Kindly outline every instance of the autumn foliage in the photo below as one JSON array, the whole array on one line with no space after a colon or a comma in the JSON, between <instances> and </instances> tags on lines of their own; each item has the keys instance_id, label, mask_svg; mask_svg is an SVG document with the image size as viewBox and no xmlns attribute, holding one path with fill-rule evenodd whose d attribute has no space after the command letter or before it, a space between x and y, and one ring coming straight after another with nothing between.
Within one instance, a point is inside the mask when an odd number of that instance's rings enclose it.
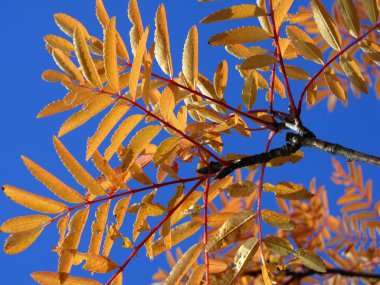
<instances>
[{"instance_id":1,"label":"autumn foliage","mask_svg":"<svg viewBox=\"0 0 380 285\"><path fill-rule=\"evenodd\" d=\"M236 70L225 60L215 67L214 77L210 79L201 74L203 63L198 62L198 31L202 25L191 27L184 43L181 67L173 66L170 41L178 40L170 32L164 4L158 5L155 20L147 19L151 25L143 25L137 0L129 0L128 16L132 25L128 39L123 39L116 28L116 18L109 16L101 0L96 0L96 15L104 32L102 40L92 35L83 24L66 14L55 14L55 21L64 34L45 36L46 46L59 70L46 70L42 76L44 80L62 84L67 93L62 99L49 103L38 113L38 119L64 112L71 113L53 139L55 149L63 164L80 186L74 189L53 174L30 158L22 156L23 162L33 176L55 195L56 200L9 185L3 185L4 194L17 203L38 213L13 218L1 224L0 231L10 234L3 247L6 253L15 254L28 249L47 226L58 226L59 239L51 243L57 256L57 272L34 271L32 278L39 284L93 285L100 284L95 275L92 279L71 275L71 269L77 265L92 273L109 274L107 285L123 285L123 271L138 253L152 259L157 255L166 253L170 268L159 270L152 278L156 284L292 284L307 283L351 284L360 280L366 284L374 284L380 280L379 263L380 202L372 198L372 181L364 179L361 167L355 162L343 164L333 157L333 182L345 189L338 201L329 201L329 193L313 179L307 187L292 181L273 183L264 181L264 172L288 163L297 164L303 157L302 147L312 147L353 160L380 165L379 158L318 139L301 121L306 103L310 107L326 99L329 110L333 110L337 101L347 105L350 93L358 97L372 85L380 95L379 3L375 0L338 0L328 7L319 0L312 0L299 7L291 0L257 0L256 6L250 3L229 6L221 1L219 10L209 15L202 15L201 25L229 21L232 28L212 36L207 43L213 46L224 46L227 52L239 60ZM86 160L91 160L99 173L92 175L61 141L61 137L83 125L98 114L102 114L97 130L87 141ZM268 132L266 144L255 153L238 149L233 153L223 151L223 140L228 137L254 137L257 131ZM238 104L230 104L231 97L225 93L228 75L237 71L244 80L241 90L236 90L234 96L241 94ZM128 255L120 265L112 259L112 250L117 250L116 240L120 240ZM274 137L281 132L289 132L282 147L274 148L270 145ZM317 72L311 74L301 66L304 61L317 67ZM91 223L90 240L80 242L86 226ZM292 80L297 80L304 88L298 95L291 87ZM331 215L329 208L335 202L339 205L341 216ZM181 242L196 237L192 247L182 247ZM156 199L163 189L169 189L166 200ZM272 208L262 208L263 198L273 201ZM290 107L280 111L275 104L280 100ZM133 221L132 232L124 231L123 224ZM266 102L266 109L255 109L256 101ZM251 19L252 25L240 26L239 19ZM176 249L176 258L171 252Z\"/></svg>"}]
</instances>

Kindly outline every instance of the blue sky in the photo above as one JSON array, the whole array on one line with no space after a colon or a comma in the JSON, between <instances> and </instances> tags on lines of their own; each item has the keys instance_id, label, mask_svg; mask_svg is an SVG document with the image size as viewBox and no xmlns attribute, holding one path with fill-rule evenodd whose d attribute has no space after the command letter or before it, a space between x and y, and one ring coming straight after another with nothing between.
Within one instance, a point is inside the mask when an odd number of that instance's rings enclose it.
<instances>
[{"instance_id":1,"label":"blue sky","mask_svg":"<svg viewBox=\"0 0 380 285\"><path fill-rule=\"evenodd\" d=\"M46 0L28 1L4 1L0 10L0 21L2 28L2 35L0 73L2 108L0 115L1 144L0 185L10 184L26 189L43 193L44 187L31 176L20 159L20 155L25 155L39 163L64 180L72 181L55 154L52 143L52 136L56 134L61 123L67 118L67 114L37 120L36 116L40 109L48 103L61 98L66 91L58 84L51 84L41 80L41 73L46 69L56 69L54 62L46 51L43 36L47 34L62 34L54 23L53 14L61 12L66 13L80 20L91 33L101 38L101 28L96 19L93 0L81 1L50 1ZM356 149L379 155L380 125L378 114L380 103L371 90L370 96L365 95L359 100L349 93L350 105L345 109L339 102L333 113L329 113L324 102L302 114L304 123L321 138L343 144ZM6 256L1 250L0 255L1 272L0 283L5 284L32 284L29 273L41 270L56 271L56 255L49 250L56 242L56 226L49 227L31 247L24 252L15 256ZM194 0L180 1L164 1L166 6L175 74L180 71L182 50L188 29L211 12L223 7L223 3L199 3ZM331 183L330 178L332 171L331 156L315 150L305 150L305 157L300 164L277 169L267 169L265 180L275 182L287 180L306 185L316 175L318 185L326 185L331 202L344 190ZM230 76L226 94L227 102L239 102L243 81L233 69L237 61L220 47L211 47L207 45L207 40L210 36L227 28L237 26L237 22L225 24L198 25L200 40L200 71L210 78L219 62L225 57L229 62ZM168 269L164 256L151 261L145 258L143 250L136 260L129 265L126 271L128 284L149 284L153 273L159 267ZM94 132L98 119L89 122L89 127L80 128L61 139L80 161L84 161L85 140ZM117 16L117 24L120 32L126 39L130 26L127 16L127 1L115 0L104 0L109 14ZM2 194L0 200L2 210L0 218L1 223L11 217L33 213L13 203ZM239 152L250 154L261 152L264 148L265 134L258 134L248 140L239 140ZM152 32L155 11L160 2L155 0L150 0L148 5L145 0L140 2L144 25L150 24ZM377 189L380 182L379 169L375 167L364 165L364 176L374 178L374 200L380 200L380 195ZM303 82L292 81L291 84L296 92L302 90ZM277 146L284 144L283 136L278 136L272 145ZM236 141L227 139L226 148L232 150ZM267 106L263 95L257 103L260 107ZM3 245L6 235L0 234L0 244ZM130 253L126 252L119 256L120 261ZM332 211L336 211L336 207L331 203ZM89 163L84 165L91 167ZM84 271L73 271L79 273Z\"/></svg>"}]
</instances>

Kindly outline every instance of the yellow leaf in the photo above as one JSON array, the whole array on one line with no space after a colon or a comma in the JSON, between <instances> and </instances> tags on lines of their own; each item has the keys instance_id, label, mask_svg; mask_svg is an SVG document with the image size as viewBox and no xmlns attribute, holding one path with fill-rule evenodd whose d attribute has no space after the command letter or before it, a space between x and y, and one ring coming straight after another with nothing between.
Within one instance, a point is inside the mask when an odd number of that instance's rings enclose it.
<instances>
[{"instance_id":1,"label":"yellow leaf","mask_svg":"<svg viewBox=\"0 0 380 285\"><path fill-rule=\"evenodd\" d=\"M172 78L173 74L172 60L171 56L170 47L170 43L168 29L165 9L164 4L160 4L158 8L156 13L155 24L156 28L155 33L155 55L158 63L164 73L168 75Z\"/></svg>"},{"instance_id":2,"label":"yellow leaf","mask_svg":"<svg viewBox=\"0 0 380 285\"><path fill-rule=\"evenodd\" d=\"M42 285L60 285L62 284L59 277L59 274L54 272L44 272L40 271L42 272L35 272L31 274L32 277L34 281ZM66 280L64 284L67 285L101 285L101 283L97 281L91 279L79 277L69 276Z\"/></svg>"},{"instance_id":3,"label":"yellow leaf","mask_svg":"<svg viewBox=\"0 0 380 285\"><path fill-rule=\"evenodd\" d=\"M73 80L78 82L83 85L84 81L84 80L79 70L66 54L64 54L61 50L57 49L54 48L52 52L53 57L56 63L61 69L63 71Z\"/></svg>"},{"instance_id":4,"label":"yellow leaf","mask_svg":"<svg viewBox=\"0 0 380 285\"><path fill-rule=\"evenodd\" d=\"M301 68L294 66L289 65L285 65L285 67L286 73L288 77L297 80L307 80L311 78L308 72L305 70ZM282 73L282 70L281 71Z\"/></svg>"},{"instance_id":5,"label":"yellow leaf","mask_svg":"<svg viewBox=\"0 0 380 285\"><path fill-rule=\"evenodd\" d=\"M188 281L187 281L186 285L200 285L204 274L205 269L205 265L201 264L203 265L199 265L194 269L189 277Z\"/></svg>"},{"instance_id":6,"label":"yellow leaf","mask_svg":"<svg viewBox=\"0 0 380 285\"><path fill-rule=\"evenodd\" d=\"M321 51L308 34L303 31L299 28L295 26L287 26L286 28L286 32L288 37L291 41L293 45L297 50L304 58L323 65L324 64L322 52Z\"/></svg>"},{"instance_id":7,"label":"yellow leaf","mask_svg":"<svg viewBox=\"0 0 380 285\"><path fill-rule=\"evenodd\" d=\"M309 268L318 272L326 272L326 268L321 258L313 253L304 249L296 249L293 253L295 256L301 259L302 264Z\"/></svg>"},{"instance_id":8,"label":"yellow leaf","mask_svg":"<svg viewBox=\"0 0 380 285\"><path fill-rule=\"evenodd\" d=\"M222 179L212 182L209 188L208 199L208 203L212 202L221 192L222 191L231 184L232 184L233 178L232 176L227 176Z\"/></svg>"},{"instance_id":9,"label":"yellow leaf","mask_svg":"<svg viewBox=\"0 0 380 285\"><path fill-rule=\"evenodd\" d=\"M244 85L242 92L242 97L244 105L250 110L253 106L255 104L258 92L257 72L250 71L248 77L245 78Z\"/></svg>"},{"instance_id":10,"label":"yellow leaf","mask_svg":"<svg viewBox=\"0 0 380 285\"><path fill-rule=\"evenodd\" d=\"M274 19L277 32L280 28L282 23L283 23L284 19L288 13L288 12L294 1L295 0L281 0L280 2L279 0L274 10Z\"/></svg>"},{"instance_id":11,"label":"yellow leaf","mask_svg":"<svg viewBox=\"0 0 380 285\"><path fill-rule=\"evenodd\" d=\"M71 42L61 37L54 35L50 34L52 35L48 35L44 36L44 39L46 43L54 49L56 49L60 50L68 55L72 52L74 51L74 47Z\"/></svg>"},{"instance_id":12,"label":"yellow leaf","mask_svg":"<svg viewBox=\"0 0 380 285\"><path fill-rule=\"evenodd\" d=\"M376 24L379 16L378 4L376 0L364 0L364 9L371 22L374 24Z\"/></svg>"},{"instance_id":13,"label":"yellow leaf","mask_svg":"<svg viewBox=\"0 0 380 285\"><path fill-rule=\"evenodd\" d=\"M11 254L11 255L19 253L23 251L29 247L38 237L44 229L45 228L36 228L32 229L19 232L13 233L6 239L4 246L4 250L7 254Z\"/></svg>"},{"instance_id":14,"label":"yellow leaf","mask_svg":"<svg viewBox=\"0 0 380 285\"><path fill-rule=\"evenodd\" d=\"M75 258L78 262L78 264L82 262L84 259L85 263L82 268L91 272L100 273L107 273L119 267L117 264L110 259L106 257L100 255L89 253L82 253L76 252L75 257Z\"/></svg>"},{"instance_id":15,"label":"yellow leaf","mask_svg":"<svg viewBox=\"0 0 380 285\"><path fill-rule=\"evenodd\" d=\"M293 230L295 227L294 223L287 217L281 214L271 210L265 210L262 210L261 214L264 221L266 223L276 228L286 230Z\"/></svg>"},{"instance_id":16,"label":"yellow leaf","mask_svg":"<svg viewBox=\"0 0 380 285\"><path fill-rule=\"evenodd\" d=\"M350 58L343 54L340 58L340 64L344 72L349 78L351 82L357 89L366 94L368 94L368 87L366 81L362 75L362 74L356 62L353 58Z\"/></svg>"},{"instance_id":17,"label":"yellow leaf","mask_svg":"<svg viewBox=\"0 0 380 285\"><path fill-rule=\"evenodd\" d=\"M75 253L78 247L84 227L85 227L89 212L89 208L84 208L79 210L71 217L69 225L69 229L68 233L63 240L62 247L59 258L58 271L59 275L59 279L63 283L68 277L72 267Z\"/></svg>"},{"instance_id":18,"label":"yellow leaf","mask_svg":"<svg viewBox=\"0 0 380 285\"><path fill-rule=\"evenodd\" d=\"M92 159L95 166L98 170L100 172L104 175L105 175L109 182L113 187L120 188L124 188L125 183L124 183L122 178L120 174L119 176L115 171L101 155L98 150L96 150L93 155Z\"/></svg>"},{"instance_id":19,"label":"yellow leaf","mask_svg":"<svg viewBox=\"0 0 380 285\"><path fill-rule=\"evenodd\" d=\"M315 195L308 191L300 185L295 184L291 182L279 182L279 184L275 186L269 183L265 183L263 186L264 191L270 192L274 192L276 196L277 197L290 200L297 200L310 199Z\"/></svg>"},{"instance_id":20,"label":"yellow leaf","mask_svg":"<svg viewBox=\"0 0 380 285\"><path fill-rule=\"evenodd\" d=\"M105 191L95 179L86 171L72 155L60 141L57 137L54 137L53 140L56 151L60 158L63 163L79 184L80 184L89 191L92 195L99 196L107 194Z\"/></svg>"},{"instance_id":21,"label":"yellow leaf","mask_svg":"<svg viewBox=\"0 0 380 285\"><path fill-rule=\"evenodd\" d=\"M58 232L59 238L56 248L61 248L65 235L68 226L69 216L70 215L66 215L59 219L59 220L57 223Z\"/></svg>"},{"instance_id":22,"label":"yellow leaf","mask_svg":"<svg viewBox=\"0 0 380 285\"><path fill-rule=\"evenodd\" d=\"M86 160L88 160L98 148L114 127L118 122L127 112L131 107L127 105L125 100L122 100L115 104L109 113L105 115L101 122L99 124L97 130L93 136L88 139L87 143Z\"/></svg>"},{"instance_id":23,"label":"yellow leaf","mask_svg":"<svg viewBox=\"0 0 380 285\"><path fill-rule=\"evenodd\" d=\"M274 236L268 236L263 239L263 241L267 248L278 254L282 256L286 256L293 252L293 247L291 243L287 240L283 238Z\"/></svg>"},{"instance_id":24,"label":"yellow leaf","mask_svg":"<svg viewBox=\"0 0 380 285\"><path fill-rule=\"evenodd\" d=\"M228 30L222 33L217 34L211 37L208 42L211 45L216 46L238 44L256 42L265 40L270 38L272 36L268 32L261 28L253 26L245 26L234 29Z\"/></svg>"},{"instance_id":25,"label":"yellow leaf","mask_svg":"<svg viewBox=\"0 0 380 285\"><path fill-rule=\"evenodd\" d=\"M56 177L46 170L25 156L21 156L23 161L26 166L35 178L45 185L49 190L57 196L66 201L72 203L79 203L85 201L85 198L79 193L75 190L64 183Z\"/></svg>"},{"instance_id":26,"label":"yellow leaf","mask_svg":"<svg viewBox=\"0 0 380 285\"><path fill-rule=\"evenodd\" d=\"M356 203L349 204L342 207L341 210L342 213L347 214L348 212L355 211L361 211L369 207L369 204L366 202L354 202Z\"/></svg>"},{"instance_id":27,"label":"yellow leaf","mask_svg":"<svg viewBox=\"0 0 380 285\"><path fill-rule=\"evenodd\" d=\"M161 96L160 98L159 105L162 117L168 122L170 118L174 116L175 101L175 96L171 87L167 86L163 91Z\"/></svg>"},{"instance_id":28,"label":"yellow leaf","mask_svg":"<svg viewBox=\"0 0 380 285\"><path fill-rule=\"evenodd\" d=\"M134 60L132 66L129 80L130 90L129 90L133 100L137 99L136 98L136 93L138 82L140 75L140 71L144 55L146 51L146 44L149 31L149 28L146 28L144 32L141 37L136 50Z\"/></svg>"},{"instance_id":29,"label":"yellow leaf","mask_svg":"<svg viewBox=\"0 0 380 285\"><path fill-rule=\"evenodd\" d=\"M261 266L262 276L264 281L264 285L271 285L273 284L271 279L268 273L267 269L268 268L264 265Z\"/></svg>"},{"instance_id":30,"label":"yellow leaf","mask_svg":"<svg viewBox=\"0 0 380 285\"><path fill-rule=\"evenodd\" d=\"M127 148L127 151L122 160L123 162L123 169L128 169L131 164L138 156L143 150L146 145L161 131L162 127L157 125L151 125L139 130L131 140Z\"/></svg>"},{"instance_id":31,"label":"yellow leaf","mask_svg":"<svg viewBox=\"0 0 380 285\"><path fill-rule=\"evenodd\" d=\"M137 47L141 37L144 31L137 1L138 0L130 0L128 7L128 17L131 22L133 25L131 29L129 34L130 36L130 40L131 44L132 52L135 56L137 48Z\"/></svg>"},{"instance_id":32,"label":"yellow leaf","mask_svg":"<svg viewBox=\"0 0 380 285\"><path fill-rule=\"evenodd\" d=\"M359 18L357 14L357 8L354 4L352 0L338 0L339 7L341 12L342 18L345 25L350 34L356 38L357 38L360 33L360 23Z\"/></svg>"},{"instance_id":33,"label":"yellow leaf","mask_svg":"<svg viewBox=\"0 0 380 285\"><path fill-rule=\"evenodd\" d=\"M49 214L53 214L62 212L67 209L67 206L64 204L48 198L34 194L16 187L9 185L5 185L2 187L4 194L16 203L36 211Z\"/></svg>"},{"instance_id":34,"label":"yellow leaf","mask_svg":"<svg viewBox=\"0 0 380 285\"><path fill-rule=\"evenodd\" d=\"M30 215L28 216L21 216L12 218L3 223L0 227L0 232L14 233L18 232L27 231L32 229L39 228L45 224L52 220L49 216L43 215Z\"/></svg>"},{"instance_id":35,"label":"yellow leaf","mask_svg":"<svg viewBox=\"0 0 380 285\"><path fill-rule=\"evenodd\" d=\"M266 12L264 10L257 6L248 4L243 4L239 5L236 5L228 7L213 13L209 15L200 21L200 23L206 24L207 23L211 23L230 20L248 18L262 16L266 15Z\"/></svg>"},{"instance_id":36,"label":"yellow leaf","mask_svg":"<svg viewBox=\"0 0 380 285\"><path fill-rule=\"evenodd\" d=\"M257 252L259 248L259 244L257 238L253 237L246 239L245 241L239 248L235 255L234 260L235 266L234 271L234 276L230 283L231 284L233 280L235 280L238 275L243 271L252 260Z\"/></svg>"},{"instance_id":37,"label":"yellow leaf","mask_svg":"<svg viewBox=\"0 0 380 285\"><path fill-rule=\"evenodd\" d=\"M117 92L119 91L119 84L118 69L117 58L116 45L117 41L116 34L116 19L114 16L110 21L106 27L104 35L104 48L103 52L104 54L104 58L105 74L109 84L112 88L114 90Z\"/></svg>"},{"instance_id":38,"label":"yellow leaf","mask_svg":"<svg viewBox=\"0 0 380 285\"><path fill-rule=\"evenodd\" d=\"M193 26L190 30L187 36L184 47L182 61L182 66L183 74L189 87L195 90L197 85L198 79L198 32L196 26Z\"/></svg>"},{"instance_id":39,"label":"yellow leaf","mask_svg":"<svg viewBox=\"0 0 380 285\"><path fill-rule=\"evenodd\" d=\"M187 250L174 266L171 271L169 275L165 281L165 285L175 285L180 284L182 278L186 273L191 266L195 263L202 250L203 246L203 244L201 243L197 243Z\"/></svg>"},{"instance_id":40,"label":"yellow leaf","mask_svg":"<svg viewBox=\"0 0 380 285\"><path fill-rule=\"evenodd\" d=\"M144 117L145 116L138 114L136 114L129 117L123 121L113 135L111 139L111 143L109 147L105 150L104 158L108 161L109 161L123 141L128 135L137 125Z\"/></svg>"},{"instance_id":41,"label":"yellow leaf","mask_svg":"<svg viewBox=\"0 0 380 285\"><path fill-rule=\"evenodd\" d=\"M74 42L75 52L81 67L82 72L90 84L95 87L102 88L102 83L100 78L96 67L90 54L84 34L83 30L79 27L76 27L74 34Z\"/></svg>"},{"instance_id":42,"label":"yellow leaf","mask_svg":"<svg viewBox=\"0 0 380 285\"><path fill-rule=\"evenodd\" d=\"M112 282L111 285L123 285L123 274L121 271Z\"/></svg>"},{"instance_id":43,"label":"yellow leaf","mask_svg":"<svg viewBox=\"0 0 380 285\"><path fill-rule=\"evenodd\" d=\"M223 60L217 67L217 68L214 75L214 88L218 99L222 99L223 98L227 82L228 74L228 66L226 60Z\"/></svg>"},{"instance_id":44,"label":"yellow leaf","mask_svg":"<svg viewBox=\"0 0 380 285\"><path fill-rule=\"evenodd\" d=\"M100 204L95 213L95 218L96 218L93 222L91 228L91 237L88 252L89 253L97 255L99 254L100 250L101 243L106 225L110 205L110 201Z\"/></svg>"},{"instance_id":45,"label":"yellow leaf","mask_svg":"<svg viewBox=\"0 0 380 285\"><path fill-rule=\"evenodd\" d=\"M154 161L156 165L160 164L165 161L167 157L174 148L176 148L182 139L182 138L175 137L171 137L161 142L156 151L154 154L153 161Z\"/></svg>"},{"instance_id":46,"label":"yellow leaf","mask_svg":"<svg viewBox=\"0 0 380 285\"><path fill-rule=\"evenodd\" d=\"M323 37L330 46L335 50L339 51L342 43L339 31L335 24L333 20L326 9L320 1L321 0L311 0L311 7L315 21L317 25L318 29Z\"/></svg>"},{"instance_id":47,"label":"yellow leaf","mask_svg":"<svg viewBox=\"0 0 380 285\"><path fill-rule=\"evenodd\" d=\"M363 52L365 52L379 67L380 65L380 46L368 39L365 39L361 41L359 45Z\"/></svg>"},{"instance_id":48,"label":"yellow leaf","mask_svg":"<svg viewBox=\"0 0 380 285\"><path fill-rule=\"evenodd\" d=\"M195 106L188 105L188 109L191 110L196 110L197 112L200 116L213 122L220 123L224 122L224 119L218 112L208 108Z\"/></svg>"},{"instance_id":49,"label":"yellow leaf","mask_svg":"<svg viewBox=\"0 0 380 285\"><path fill-rule=\"evenodd\" d=\"M254 182L248 181L241 181L243 182L238 182L230 185L227 187L225 191L229 194L230 197L243 197L251 195L257 188L256 184Z\"/></svg>"},{"instance_id":50,"label":"yellow leaf","mask_svg":"<svg viewBox=\"0 0 380 285\"><path fill-rule=\"evenodd\" d=\"M258 19L262 28L270 34L272 35L273 34L272 30L272 26L269 20L269 17L267 16L259 16ZM264 0L256 0L258 7L259 7L264 10L267 14L269 14L267 9L266 6L266 1Z\"/></svg>"},{"instance_id":51,"label":"yellow leaf","mask_svg":"<svg viewBox=\"0 0 380 285\"><path fill-rule=\"evenodd\" d=\"M90 37L85 27L77 20L66 14L62 13L59 13L54 15L54 19L59 28L66 34L71 37L75 36L74 35L75 29L79 27L83 30L84 35L86 39Z\"/></svg>"},{"instance_id":52,"label":"yellow leaf","mask_svg":"<svg viewBox=\"0 0 380 285\"><path fill-rule=\"evenodd\" d=\"M70 80L66 75L58 71L52 70L45 70L42 75L42 77L45 81L54 82L69 82Z\"/></svg>"},{"instance_id":53,"label":"yellow leaf","mask_svg":"<svg viewBox=\"0 0 380 285\"><path fill-rule=\"evenodd\" d=\"M277 58L273 56L262 54L264 55L258 55L252 56L246 59L240 66L241 69L246 70L254 69L259 68L265 67L273 64L277 62Z\"/></svg>"},{"instance_id":54,"label":"yellow leaf","mask_svg":"<svg viewBox=\"0 0 380 285\"><path fill-rule=\"evenodd\" d=\"M324 71L324 76L327 84L329 88L337 98L343 101L346 101L346 95L345 91L342 86L338 78L333 69L329 68L326 68Z\"/></svg>"}]
</instances>

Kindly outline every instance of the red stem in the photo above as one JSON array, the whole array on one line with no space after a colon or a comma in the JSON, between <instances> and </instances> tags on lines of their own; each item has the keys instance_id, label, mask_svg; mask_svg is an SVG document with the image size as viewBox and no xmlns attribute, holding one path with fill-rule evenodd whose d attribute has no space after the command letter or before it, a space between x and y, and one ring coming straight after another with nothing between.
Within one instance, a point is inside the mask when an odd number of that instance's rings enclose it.
<instances>
[{"instance_id":1,"label":"red stem","mask_svg":"<svg viewBox=\"0 0 380 285\"><path fill-rule=\"evenodd\" d=\"M204 205L204 233L203 240L204 246L206 246L208 242L208 196L210 184L210 176L206 181L206 185L204 191L203 199ZM206 285L209 285L209 256L208 252L205 252L204 254L206 270Z\"/></svg>"},{"instance_id":2,"label":"red stem","mask_svg":"<svg viewBox=\"0 0 380 285\"><path fill-rule=\"evenodd\" d=\"M140 249L148 240L162 225L179 207L195 190L206 178L202 177L189 191L172 209L168 211L167 215L153 228L150 231L146 237L137 245L129 256L126 260L113 275L107 282L105 285L110 285L119 273L120 274L138 252Z\"/></svg>"},{"instance_id":3,"label":"red stem","mask_svg":"<svg viewBox=\"0 0 380 285\"><path fill-rule=\"evenodd\" d=\"M325 64L322 67L309 81L306 85L302 92L298 103L297 113L298 117L301 113L302 107L302 102L307 90L323 71L334 61L343 54L350 48L362 40L370 33L380 26L380 23L377 23L377 24L373 26L365 33L359 37L349 44L347 46L334 56Z\"/></svg>"}]
</instances>

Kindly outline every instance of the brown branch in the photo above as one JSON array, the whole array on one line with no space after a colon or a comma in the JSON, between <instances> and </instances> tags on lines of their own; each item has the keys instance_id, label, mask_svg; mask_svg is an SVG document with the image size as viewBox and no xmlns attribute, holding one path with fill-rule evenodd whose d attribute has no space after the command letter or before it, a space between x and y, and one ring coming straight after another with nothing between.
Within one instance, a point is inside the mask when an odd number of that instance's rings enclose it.
<instances>
[{"instance_id":1,"label":"brown branch","mask_svg":"<svg viewBox=\"0 0 380 285\"><path fill-rule=\"evenodd\" d=\"M375 156L351 149L338 144L325 141L319 139L315 137L306 137L296 134L288 133L286 139L289 142L299 144L302 146L310 147L321 150L325 152L330 153L334 155L340 155L344 157L348 161L358 161L379 166L380 166L380 157Z\"/></svg>"}]
</instances>

